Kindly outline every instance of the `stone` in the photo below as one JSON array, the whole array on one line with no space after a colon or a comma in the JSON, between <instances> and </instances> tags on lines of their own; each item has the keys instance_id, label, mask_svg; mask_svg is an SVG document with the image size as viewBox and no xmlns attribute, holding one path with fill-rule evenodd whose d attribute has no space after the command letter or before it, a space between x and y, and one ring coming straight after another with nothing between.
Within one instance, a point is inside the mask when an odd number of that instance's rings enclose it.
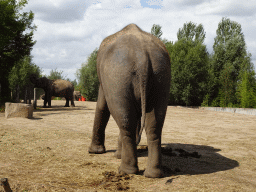
<instances>
[{"instance_id":1,"label":"stone","mask_svg":"<svg viewBox=\"0 0 256 192\"><path fill-rule=\"evenodd\" d=\"M32 118L33 116L33 108L32 104L17 103L13 103L7 102L5 104L5 117L8 118L19 117L28 118Z\"/></svg>"}]
</instances>

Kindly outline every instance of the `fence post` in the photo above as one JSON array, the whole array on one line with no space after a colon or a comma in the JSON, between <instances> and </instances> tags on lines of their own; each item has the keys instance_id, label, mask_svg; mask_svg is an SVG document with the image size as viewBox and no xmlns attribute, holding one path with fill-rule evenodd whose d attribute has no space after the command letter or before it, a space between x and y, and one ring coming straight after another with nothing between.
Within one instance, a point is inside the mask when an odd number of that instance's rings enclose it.
<instances>
[{"instance_id":1,"label":"fence post","mask_svg":"<svg viewBox=\"0 0 256 192\"><path fill-rule=\"evenodd\" d=\"M8 180L7 178L1 178L1 184L3 187L5 191L6 192L12 192L12 191L9 185Z\"/></svg>"},{"instance_id":2,"label":"fence post","mask_svg":"<svg viewBox=\"0 0 256 192\"><path fill-rule=\"evenodd\" d=\"M36 90L36 88L34 88L34 97L33 106L35 110L37 106Z\"/></svg>"}]
</instances>

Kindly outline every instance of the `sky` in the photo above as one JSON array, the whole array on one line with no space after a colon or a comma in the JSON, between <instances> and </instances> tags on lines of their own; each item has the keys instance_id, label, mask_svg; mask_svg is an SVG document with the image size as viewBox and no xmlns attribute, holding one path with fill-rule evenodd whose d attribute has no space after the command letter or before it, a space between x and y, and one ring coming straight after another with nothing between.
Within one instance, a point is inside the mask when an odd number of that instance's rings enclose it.
<instances>
[{"instance_id":1,"label":"sky","mask_svg":"<svg viewBox=\"0 0 256 192\"><path fill-rule=\"evenodd\" d=\"M137 25L143 30L150 33L153 24L161 25L163 34L161 37L173 42L177 41L177 33L179 29L183 27L184 23L192 22L198 25L202 24L206 33L205 43L207 47L208 52L212 54L214 40L219 23L223 17L226 17L241 24L247 47L247 51L253 54L251 58L256 69L256 0L156 0L60 0L46 0L42 1L36 0L28 0L28 4L21 10L27 12L31 10L34 14L34 24L38 27L34 34L34 40L37 41L32 50L33 62L41 68L44 75L49 75L51 70L63 71L63 76L71 80L78 79L76 76L76 71L81 68L82 63L86 63L87 59L94 50L99 47L104 38L120 30L128 24L133 23Z\"/></svg>"}]
</instances>

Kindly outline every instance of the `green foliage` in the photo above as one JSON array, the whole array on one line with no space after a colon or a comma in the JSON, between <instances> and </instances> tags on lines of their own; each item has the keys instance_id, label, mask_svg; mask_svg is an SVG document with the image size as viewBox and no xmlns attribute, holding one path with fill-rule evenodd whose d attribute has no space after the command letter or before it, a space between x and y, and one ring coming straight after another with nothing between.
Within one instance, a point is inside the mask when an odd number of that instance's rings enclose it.
<instances>
[{"instance_id":1,"label":"green foliage","mask_svg":"<svg viewBox=\"0 0 256 192\"><path fill-rule=\"evenodd\" d=\"M78 76L79 82L77 88L80 88L77 90L80 90L82 95L86 98L87 101L96 101L97 99L99 86L99 82L97 73L97 69L96 62L98 49L95 49L88 59L87 62L87 63L82 64L82 65L81 69L78 69L76 73L77 78Z\"/></svg>"},{"instance_id":2,"label":"green foliage","mask_svg":"<svg viewBox=\"0 0 256 192\"><path fill-rule=\"evenodd\" d=\"M235 91L235 85L236 83L233 78L232 73L234 70L234 66L229 62L228 62L224 64L223 69L220 73L219 79L222 84L222 85L219 90L220 102L220 107L224 107L228 106L229 103L234 103L236 102Z\"/></svg>"},{"instance_id":3,"label":"green foliage","mask_svg":"<svg viewBox=\"0 0 256 192\"><path fill-rule=\"evenodd\" d=\"M56 97L52 100L61 100L63 98L61 97Z\"/></svg>"},{"instance_id":4,"label":"green foliage","mask_svg":"<svg viewBox=\"0 0 256 192\"><path fill-rule=\"evenodd\" d=\"M221 22L219 23L217 31L216 30L217 35L214 40L213 48L214 52L212 60L211 70L213 71L215 79L212 85L212 89L211 98L215 105L217 100L219 101L218 106L225 107L237 104L239 103L236 92L237 92L238 82L242 80L241 77L242 77L241 72L243 69L243 65L244 61L248 56L246 52L246 47L244 37L242 30L241 25L227 18L222 18Z\"/></svg>"},{"instance_id":5,"label":"green foliage","mask_svg":"<svg viewBox=\"0 0 256 192\"><path fill-rule=\"evenodd\" d=\"M68 78L66 79L64 78L67 78L62 75L63 73L63 71L58 71L57 68L55 70L51 70L50 73L50 75L46 77L49 79L54 80L59 79L66 80L72 83L74 86L75 87L77 86L77 82L76 79L72 81Z\"/></svg>"},{"instance_id":6,"label":"green foliage","mask_svg":"<svg viewBox=\"0 0 256 192\"><path fill-rule=\"evenodd\" d=\"M198 27L195 23L191 22L188 22L190 23L185 23L182 28L179 29L177 35L178 40L180 40L184 38L188 41L198 42L203 43L205 38L205 34L204 29L202 24L199 24Z\"/></svg>"},{"instance_id":7,"label":"green foliage","mask_svg":"<svg viewBox=\"0 0 256 192\"><path fill-rule=\"evenodd\" d=\"M206 94L203 101L201 105L203 107L208 107L209 105L209 96L210 98L209 94Z\"/></svg>"},{"instance_id":8,"label":"green foliage","mask_svg":"<svg viewBox=\"0 0 256 192\"><path fill-rule=\"evenodd\" d=\"M181 38L173 44L172 42L167 42L166 47L169 53L171 61L171 77L170 100L170 104L175 105L201 105L207 90L208 56L207 52L206 47L203 42L205 35L202 28L200 27L201 30L196 30L199 28L194 25L190 23L184 25L186 29L180 29L178 35ZM187 34L188 30L191 34ZM187 36L192 37L187 39Z\"/></svg>"},{"instance_id":9,"label":"green foliage","mask_svg":"<svg viewBox=\"0 0 256 192\"><path fill-rule=\"evenodd\" d=\"M166 38L162 39L161 37L163 33L162 32L161 28L163 28L159 25L153 24L152 28L151 29L151 34L157 37L165 44L169 43L168 42L168 40Z\"/></svg>"},{"instance_id":10,"label":"green foliage","mask_svg":"<svg viewBox=\"0 0 256 192\"><path fill-rule=\"evenodd\" d=\"M76 88L78 84L75 78L73 81L70 82L74 85L75 89Z\"/></svg>"},{"instance_id":11,"label":"green foliage","mask_svg":"<svg viewBox=\"0 0 256 192\"><path fill-rule=\"evenodd\" d=\"M241 81L238 84L238 90L236 95L238 96L241 107L246 108L256 108L256 85L255 72L256 71L252 70L252 66L248 65L247 65L241 73L242 73Z\"/></svg>"},{"instance_id":12,"label":"green foliage","mask_svg":"<svg viewBox=\"0 0 256 192\"><path fill-rule=\"evenodd\" d=\"M5 105L0 105L0 112L5 112Z\"/></svg>"},{"instance_id":13,"label":"green foliage","mask_svg":"<svg viewBox=\"0 0 256 192\"><path fill-rule=\"evenodd\" d=\"M65 80L65 78L66 77L62 76L63 71L58 72L57 69L57 67L55 70L51 70L50 73L49 77L48 75L47 78L52 80L61 79Z\"/></svg>"},{"instance_id":14,"label":"green foliage","mask_svg":"<svg viewBox=\"0 0 256 192\"><path fill-rule=\"evenodd\" d=\"M151 34L159 38L160 40L162 35L161 26L159 25L153 24L152 28L151 29Z\"/></svg>"},{"instance_id":15,"label":"green foliage","mask_svg":"<svg viewBox=\"0 0 256 192\"><path fill-rule=\"evenodd\" d=\"M32 58L28 56L26 56L14 65L10 73L8 79L9 81L10 89L13 90L19 85L20 90L19 95L25 86L29 86L33 87L33 85L30 81L29 77L31 74L35 74L39 76L39 75L41 72L40 68L34 64L32 62Z\"/></svg>"},{"instance_id":16,"label":"green foliage","mask_svg":"<svg viewBox=\"0 0 256 192\"><path fill-rule=\"evenodd\" d=\"M72 82L69 78L65 79L70 82L74 85L75 90L76 90L77 84L77 82L75 78Z\"/></svg>"},{"instance_id":17,"label":"green foliage","mask_svg":"<svg viewBox=\"0 0 256 192\"><path fill-rule=\"evenodd\" d=\"M33 40L33 34L37 26L32 25L34 14L30 11L29 13L25 12L26 13L20 13L21 9L27 4L27 0L22 0L18 1L12 0L1 0L0 3L0 64L0 80L1 88L0 103L10 100L10 90L8 82L8 77L9 73L15 64L21 60L24 56L29 55L33 45L36 43Z\"/></svg>"}]
</instances>

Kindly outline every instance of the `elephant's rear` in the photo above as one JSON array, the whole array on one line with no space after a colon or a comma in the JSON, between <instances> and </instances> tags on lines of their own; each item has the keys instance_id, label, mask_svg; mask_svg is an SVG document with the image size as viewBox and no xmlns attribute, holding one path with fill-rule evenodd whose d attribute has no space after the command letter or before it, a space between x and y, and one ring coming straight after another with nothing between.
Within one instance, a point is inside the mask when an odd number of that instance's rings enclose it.
<instances>
[{"instance_id":1,"label":"elephant's rear","mask_svg":"<svg viewBox=\"0 0 256 192\"><path fill-rule=\"evenodd\" d=\"M142 116L142 129L145 124L146 112L151 111L156 103L157 100L161 100L163 106L167 106L169 96L170 80L170 61L168 53L162 41L156 37L141 30L135 25L130 25L119 32L105 39L102 43L99 50L97 60L98 75L107 101L110 105L110 110L112 114L119 110L111 109L119 103L122 108L123 102L118 101L124 99L133 104L139 116Z\"/></svg>"},{"instance_id":2,"label":"elephant's rear","mask_svg":"<svg viewBox=\"0 0 256 192\"><path fill-rule=\"evenodd\" d=\"M57 97L66 97L64 98L68 97L69 99L73 98L74 87L72 83L68 81L60 79L56 79L58 80L54 80L53 85L54 83L54 87L55 87L53 91L53 95Z\"/></svg>"},{"instance_id":3,"label":"elephant's rear","mask_svg":"<svg viewBox=\"0 0 256 192\"><path fill-rule=\"evenodd\" d=\"M119 173L138 173L137 159L136 136L141 118L142 124L145 128L147 134L148 152L148 162L147 167L144 173L145 177L161 177L162 173L161 166L161 134L168 102L170 83L170 62L168 53L161 41L155 37L143 31L132 23L120 31L104 39L100 47L97 57L97 69L100 85L93 130L92 142L89 148L89 153L101 153L105 152L104 139L105 141L105 130L110 114L113 116L120 130L118 148L115 154L117 158L122 158L121 166L119 168Z\"/></svg>"}]
</instances>

